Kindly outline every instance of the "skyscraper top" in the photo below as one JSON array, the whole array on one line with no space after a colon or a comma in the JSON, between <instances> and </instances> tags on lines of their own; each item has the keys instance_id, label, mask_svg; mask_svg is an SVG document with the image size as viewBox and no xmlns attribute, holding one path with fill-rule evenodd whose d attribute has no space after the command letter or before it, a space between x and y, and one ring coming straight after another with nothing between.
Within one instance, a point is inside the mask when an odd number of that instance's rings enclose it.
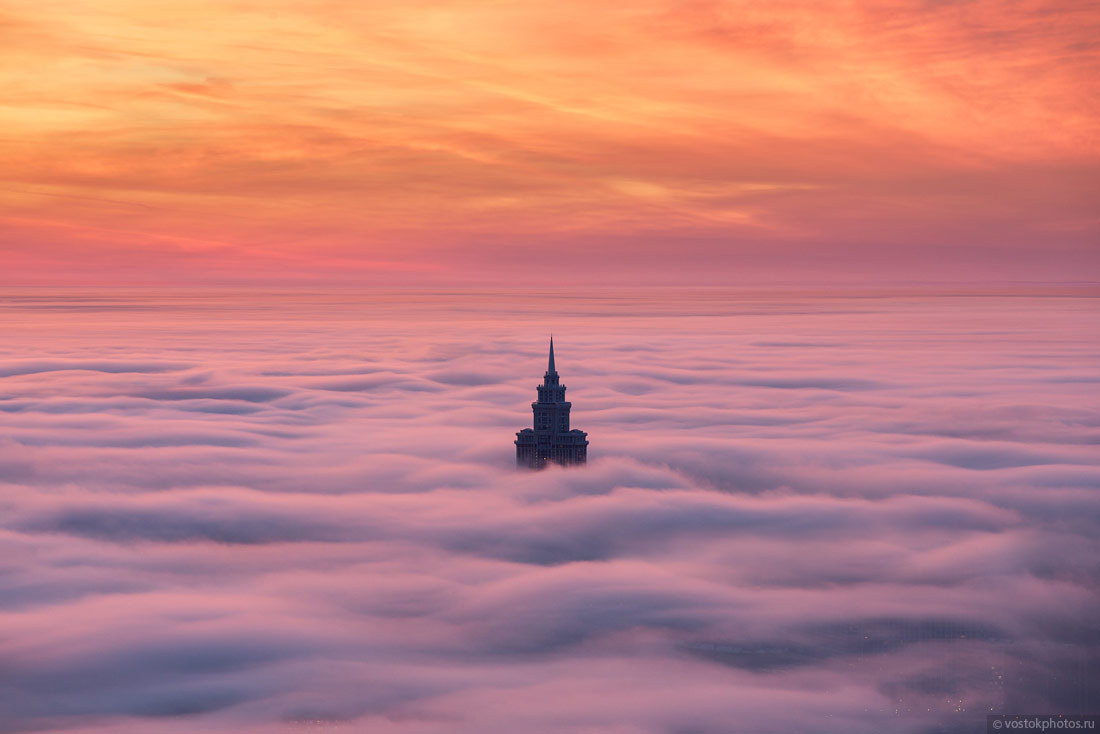
<instances>
[{"instance_id":1,"label":"skyscraper top","mask_svg":"<svg viewBox=\"0 0 1100 734\"><path fill-rule=\"evenodd\" d=\"M551 334L547 369L543 384L536 386L537 400L531 404L533 412L534 423L532 428L526 428L517 432L515 439L517 467L542 468L550 463L569 465L585 464L587 459L587 433L570 427L570 414L571 404L565 397L567 387L561 384L556 369L553 338Z\"/></svg>"}]
</instances>

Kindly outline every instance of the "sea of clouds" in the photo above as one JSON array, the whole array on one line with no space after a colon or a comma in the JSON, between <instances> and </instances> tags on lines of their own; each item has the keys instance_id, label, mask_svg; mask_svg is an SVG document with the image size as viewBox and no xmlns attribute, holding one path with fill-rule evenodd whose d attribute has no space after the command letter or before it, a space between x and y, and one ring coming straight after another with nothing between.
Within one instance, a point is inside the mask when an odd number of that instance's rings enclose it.
<instances>
[{"instance_id":1,"label":"sea of clouds","mask_svg":"<svg viewBox=\"0 0 1100 734\"><path fill-rule=\"evenodd\" d=\"M986 712L1080 712L1100 710L1100 427L1097 299L1081 293L956 295L657 291L602 294L519 292L263 293L17 292L0 303L0 731L148 734L167 732L676 732L958 732L983 730ZM590 465L528 474L514 470L514 431L528 425L551 329L576 426L590 433Z\"/></svg>"}]
</instances>

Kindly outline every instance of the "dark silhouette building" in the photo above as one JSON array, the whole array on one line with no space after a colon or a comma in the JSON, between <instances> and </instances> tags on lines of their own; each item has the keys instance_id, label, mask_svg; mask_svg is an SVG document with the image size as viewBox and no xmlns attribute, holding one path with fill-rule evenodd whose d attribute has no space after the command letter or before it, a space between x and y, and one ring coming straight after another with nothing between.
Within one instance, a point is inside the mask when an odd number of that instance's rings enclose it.
<instances>
[{"instance_id":1,"label":"dark silhouette building","mask_svg":"<svg viewBox=\"0 0 1100 734\"><path fill-rule=\"evenodd\" d=\"M538 398L532 405L534 417L534 428L526 428L518 431L515 442L518 467L541 469L551 462L565 466L586 464L588 440L586 432L569 428L571 403L564 400L566 387L560 384L555 365L553 341L551 336L548 367L542 385L537 386Z\"/></svg>"}]
</instances>

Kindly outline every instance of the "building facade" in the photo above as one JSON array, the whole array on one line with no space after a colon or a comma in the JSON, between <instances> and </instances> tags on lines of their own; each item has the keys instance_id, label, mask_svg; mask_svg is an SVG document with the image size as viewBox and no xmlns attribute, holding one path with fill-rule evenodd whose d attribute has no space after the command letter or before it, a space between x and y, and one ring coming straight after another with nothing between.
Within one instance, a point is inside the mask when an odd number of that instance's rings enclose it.
<instances>
[{"instance_id":1,"label":"building facade","mask_svg":"<svg viewBox=\"0 0 1100 734\"><path fill-rule=\"evenodd\" d=\"M585 464L587 459L587 433L570 427L570 415L571 403L565 400L566 387L560 383L555 364L553 341L551 336L548 366L542 385L537 386L538 398L532 405L535 427L522 429L515 436L517 466L523 468L542 469L552 462L564 466Z\"/></svg>"}]
</instances>

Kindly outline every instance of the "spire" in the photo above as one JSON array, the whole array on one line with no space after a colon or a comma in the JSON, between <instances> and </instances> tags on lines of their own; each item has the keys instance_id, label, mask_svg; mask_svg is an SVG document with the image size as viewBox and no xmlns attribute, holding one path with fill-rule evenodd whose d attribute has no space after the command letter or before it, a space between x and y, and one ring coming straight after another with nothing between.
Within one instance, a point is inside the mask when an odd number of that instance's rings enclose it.
<instances>
[{"instance_id":1,"label":"spire","mask_svg":"<svg viewBox=\"0 0 1100 734\"><path fill-rule=\"evenodd\" d=\"M549 357L547 373L552 374L556 373L554 354L553 343L553 339L552 334L550 338Z\"/></svg>"}]
</instances>

